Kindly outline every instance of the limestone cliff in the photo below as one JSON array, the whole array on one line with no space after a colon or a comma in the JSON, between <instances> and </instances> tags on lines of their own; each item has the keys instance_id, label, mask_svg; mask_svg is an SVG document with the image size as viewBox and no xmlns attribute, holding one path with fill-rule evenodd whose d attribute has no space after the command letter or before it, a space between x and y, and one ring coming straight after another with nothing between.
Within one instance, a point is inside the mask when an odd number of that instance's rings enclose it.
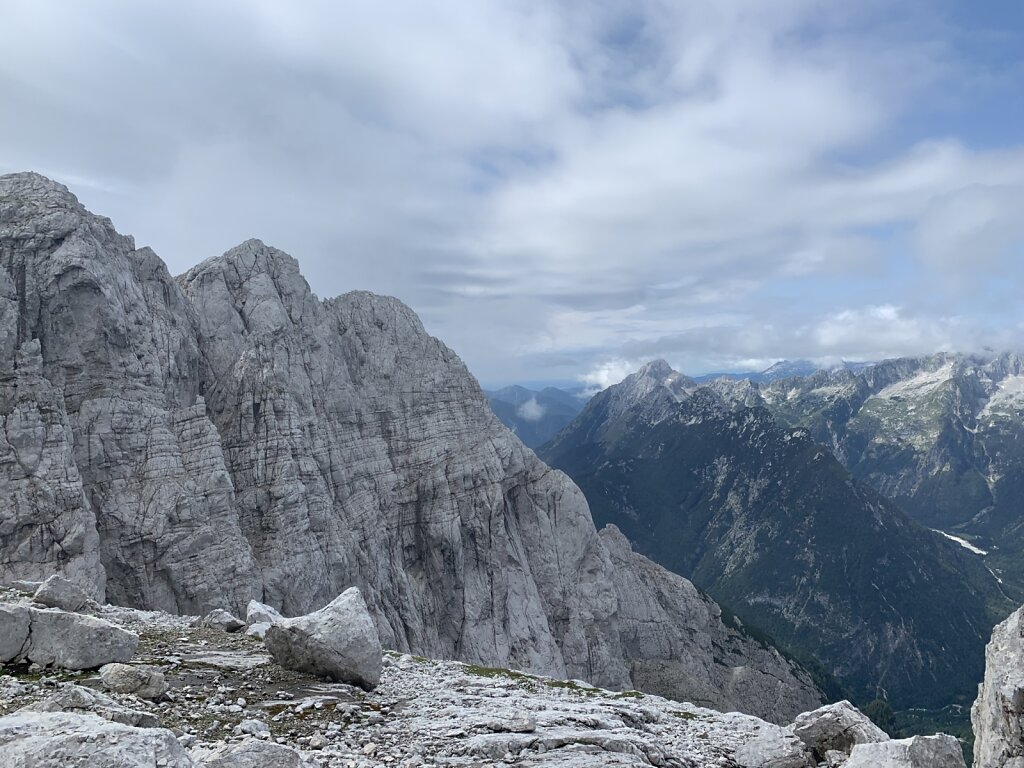
<instances>
[{"instance_id":1,"label":"limestone cliff","mask_svg":"<svg viewBox=\"0 0 1024 768\"><path fill-rule=\"evenodd\" d=\"M985 675L971 712L972 723L975 735L974 768L1024 768L1024 620L1024 608L1018 610L995 628L985 654Z\"/></svg>"},{"instance_id":2,"label":"limestone cliff","mask_svg":"<svg viewBox=\"0 0 1024 768\"><path fill-rule=\"evenodd\" d=\"M658 691L782 720L819 704L821 696L803 672L773 655L732 643L728 652L704 640L731 636L711 602L694 602L691 586L599 537L582 493L566 476L547 467L494 418L477 383L454 353L426 333L414 313L396 300L357 291L323 302L311 293L294 258L251 240L173 280L155 254L116 232L109 220L92 215L63 187L33 173L0 177L0 405L5 437L0 447L0 489L14 502L0 510L0 578L36 578L58 570L117 603L195 614L214 607L240 607L253 596L295 615L319 607L353 584L363 591L385 647L584 680L619 689L655 680L650 671L665 644L667 669L693 662L696 674L658 675ZM675 624L638 639L638 605L661 605L649 618ZM792 693L780 700L778 678Z\"/></svg>"}]
</instances>

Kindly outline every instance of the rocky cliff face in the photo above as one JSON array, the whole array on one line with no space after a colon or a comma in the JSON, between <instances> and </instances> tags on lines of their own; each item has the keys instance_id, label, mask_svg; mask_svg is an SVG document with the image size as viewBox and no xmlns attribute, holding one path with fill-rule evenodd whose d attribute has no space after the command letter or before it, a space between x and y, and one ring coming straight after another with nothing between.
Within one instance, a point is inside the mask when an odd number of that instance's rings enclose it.
<instances>
[{"instance_id":1,"label":"rocky cliff face","mask_svg":"<svg viewBox=\"0 0 1024 768\"><path fill-rule=\"evenodd\" d=\"M1021 768L1024 764L1024 609L1019 609L995 628L985 654L985 675L971 712L972 723L975 735L974 768Z\"/></svg>"},{"instance_id":2,"label":"rocky cliff face","mask_svg":"<svg viewBox=\"0 0 1024 768\"><path fill-rule=\"evenodd\" d=\"M749 635L737 618L724 615L719 605L688 581L633 552L627 538L614 526L607 526L599 534L614 563L613 579L619 599L618 625L634 688L672 698L676 691L686 690L687 701L719 709L768 713L806 711L811 700L807 693L816 686L806 671L767 643Z\"/></svg>"},{"instance_id":3,"label":"rocky cliff face","mask_svg":"<svg viewBox=\"0 0 1024 768\"><path fill-rule=\"evenodd\" d=\"M612 688L632 687L630 654L651 663L659 647L642 633L620 634L620 624L639 626L619 597L624 585L577 486L536 458L493 417L482 392L456 355L426 333L413 312L396 300L357 292L323 302L311 293L291 256L252 240L174 280L157 257L85 210L66 189L35 174L0 177L0 345L0 415L4 420L0 487L16 502L0 514L0 578L37 578L58 570L120 604L197 614L218 606L240 607L253 596L295 615L319 607L351 585L362 589L385 647L587 680ZM820 694L795 666L736 644L716 657L714 643L684 644L689 635L729 636L713 606L691 618L686 585L665 573L656 598L664 603L656 618L685 622L664 661L703 654L704 684L743 666L792 688L791 708L755 712L775 719L789 717L820 702ZM708 702L751 710L780 703L777 683L766 694ZM689 682L679 675L658 689L686 698ZM621 547L612 547L621 568L640 562ZM655 588L638 579L631 591Z\"/></svg>"}]
</instances>

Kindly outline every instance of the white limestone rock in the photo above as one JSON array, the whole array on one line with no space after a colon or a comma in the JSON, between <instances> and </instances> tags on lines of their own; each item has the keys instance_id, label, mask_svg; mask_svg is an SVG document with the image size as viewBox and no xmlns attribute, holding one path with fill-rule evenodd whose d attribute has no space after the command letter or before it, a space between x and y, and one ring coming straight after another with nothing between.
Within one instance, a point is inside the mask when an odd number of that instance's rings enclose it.
<instances>
[{"instance_id":1,"label":"white limestone rock","mask_svg":"<svg viewBox=\"0 0 1024 768\"><path fill-rule=\"evenodd\" d=\"M272 624L285 619L277 610L270 606L259 602L255 600L251 600L248 604L246 611L246 625L250 626L258 624Z\"/></svg>"},{"instance_id":2,"label":"white limestone rock","mask_svg":"<svg viewBox=\"0 0 1024 768\"><path fill-rule=\"evenodd\" d=\"M241 605L257 593L258 576L248 543L240 532L230 475L225 467L219 436L198 399L202 360L197 341L195 312L155 254L116 232L108 219L89 214L65 187L34 173L0 176L0 340L0 413L6 430L0 446L0 497L16 499L0 522L0 578L43 579L56 571L92 589L92 596L129 604L193 613L220 605Z\"/></svg>"},{"instance_id":3,"label":"white limestone rock","mask_svg":"<svg viewBox=\"0 0 1024 768\"><path fill-rule=\"evenodd\" d=\"M223 745L212 750L194 750L193 754L198 758L200 764L206 768L309 768L309 765L296 750L286 746L261 740L248 739L240 743Z\"/></svg>"},{"instance_id":4,"label":"white limestone rock","mask_svg":"<svg viewBox=\"0 0 1024 768\"><path fill-rule=\"evenodd\" d=\"M30 621L30 610L27 606L0 603L0 663L8 662L16 659L23 658L28 649L28 645Z\"/></svg>"},{"instance_id":5,"label":"white limestone rock","mask_svg":"<svg viewBox=\"0 0 1024 768\"><path fill-rule=\"evenodd\" d=\"M169 687L164 674L158 670L146 667L119 663L110 663L100 668L100 677L103 684L107 689L119 693L131 693L145 699L159 699L168 691Z\"/></svg>"},{"instance_id":6,"label":"white limestone rock","mask_svg":"<svg viewBox=\"0 0 1024 768\"><path fill-rule=\"evenodd\" d=\"M986 661L984 678L971 711L972 724L975 736L974 753L974 768L1024 768L1024 608L1020 608L995 627L986 649Z\"/></svg>"},{"instance_id":7,"label":"white limestone rock","mask_svg":"<svg viewBox=\"0 0 1024 768\"><path fill-rule=\"evenodd\" d=\"M89 595L76 584L58 575L53 575L41 584L35 592L33 598L34 602L66 611L77 612L87 606L90 601Z\"/></svg>"},{"instance_id":8,"label":"white limestone rock","mask_svg":"<svg viewBox=\"0 0 1024 768\"><path fill-rule=\"evenodd\" d=\"M171 731L160 728L136 728L115 723L91 714L23 712L0 718L0 763L6 768L69 768L73 766L87 766L91 768L195 768L195 764Z\"/></svg>"},{"instance_id":9,"label":"white limestone rock","mask_svg":"<svg viewBox=\"0 0 1024 768\"><path fill-rule=\"evenodd\" d=\"M123 662L131 659L138 645L139 639L137 635L100 618L56 610L43 610L12 604L0 604L0 662L24 660L44 666L55 666L72 670L94 669L111 662Z\"/></svg>"},{"instance_id":10,"label":"white limestone rock","mask_svg":"<svg viewBox=\"0 0 1024 768\"><path fill-rule=\"evenodd\" d=\"M376 688L380 681L382 666L382 649L376 628L358 588L352 586L319 611L304 616L281 620L269 627L266 633L265 643L275 661L283 667L306 672L332 680L346 682L370 690Z\"/></svg>"},{"instance_id":11,"label":"white limestone rock","mask_svg":"<svg viewBox=\"0 0 1024 768\"><path fill-rule=\"evenodd\" d=\"M223 609L215 609L203 617L200 622L201 626L230 633L238 632L246 626L245 622Z\"/></svg>"},{"instance_id":12,"label":"white limestone rock","mask_svg":"<svg viewBox=\"0 0 1024 768\"><path fill-rule=\"evenodd\" d=\"M843 768L966 768L961 746L957 739L948 735L941 734L932 736L915 736L911 738L866 744L856 744Z\"/></svg>"},{"instance_id":13,"label":"white limestone rock","mask_svg":"<svg viewBox=\"0 0 1024 768\"><path fill-rule=\"evenodd\" d=\"M846 700L801 714L793 722L792 729L796 736L813 751L819 760L825 760L828 751L837 751L849 754L856 744L876 743L890 740L890 736Z\"/></svg>"},{"instance_id":14,"label":"white limestone rock","mask_svg":"<svg viewBox=\"0 0 1024 768\"><path fill-rule=\"evenodd\" d=\"M53 693L37 702L22 708L20 711L31 712L69 712L81 714L93 714L108 720L128 726L150 728L160 726L158 718L153 714L125 706L108 696L92 689L70 683L62 685Z\"/></svg>"}]
</instances>

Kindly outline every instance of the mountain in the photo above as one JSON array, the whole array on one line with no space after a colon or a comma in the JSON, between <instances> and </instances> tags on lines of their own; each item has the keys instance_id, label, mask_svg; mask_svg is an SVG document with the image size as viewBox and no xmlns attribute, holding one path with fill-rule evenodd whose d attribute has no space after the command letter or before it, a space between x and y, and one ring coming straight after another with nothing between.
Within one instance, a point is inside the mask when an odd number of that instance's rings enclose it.
<instances>
[{"instance_id":1,"label":"mountain","mask_svg":"<svg viewBox=\"0 0 1024 768\"><path fill-rule=\"evenodd\" d=\"M810 376L820 370L843 370L858 371L871 366L872 363L845 362L829 367L823 367L809 360L795 360L797 361L782 360L762 371L709 373L694 378L699 383L707 383L720 379L735 381L748 381L756 383L770 383L781 379Z\"/></svg>"},{"instance_id":2,"label":"mountain","mask_svg":"<svg viewBox=\"0 0 1024 768\"><path fill-rule=\"evenodd\" d=\"M585 401L576 395L554 387L546 387L538 391L514 385L486 393L491 407L502 423L515 433L526 446L535 448L551 439L582 410Z\"/></svg>"},{"instance_id":3,"label":"mountain","mask_svg":"<svg viewBox=\"0 0 1024 768\"><path fill-rule=\"evenodd\" d=\"M358 291L323 301L312 294L293 257L252 239L174 279L154 252L117 233L109 220L89 213L66 188L34 173L0 176L0 496L0 581L40 580L59 572L85 587L93 597L133 607L199 614L218 607L239 610L253 597L293 615L321 607L353 584L361 589L386 648L589 681L614 689L634 687L633 674L668 694L782 719L817 705L822 698L807 672L745 631L682 578L661 571L607 533L599 536L582 493L568 478L543 463L495 418L482 391L454 352L425 332L416 314L397 300Z\"/></svg>"},{"instance_id":4,"label":"mountain","mask_svg":"<svg viewBox=\"0 0 1024 768\"><path fill-rule=\"evenodd\" d=\"M1024 595L1024 509L1020 501L1024 492L1024 356L1012 352L985 357L942 354L926 357L888 360L861 371L831 371L754 386L754 398L787 425L807 427L814 439L828 446L856 478L896 501L907 513L925 525L965 538L985 554L985 560L999 575L1015 598Z\"/></svg>"},{"instance_id":5,"label":"mountain","mask_svg":"<svg viewBox=\"0 0 1024 768\"><path fill-rule=\"evenodd\" d=\"M976 556L952 541L913 522L894 505L854 478L807 429L782 427L768 409L725 397L713 386L699 386L658 360L594 397L577 419L538 453L553 466L567 472L586 493L597 524L615 523L643 555L690 579L723 604L805 660L817 658L861 700L885 697L897 708L967 703L981 678L982 650L992 625L1011 608L996 582Z\"/></svg>"}]
</instances>

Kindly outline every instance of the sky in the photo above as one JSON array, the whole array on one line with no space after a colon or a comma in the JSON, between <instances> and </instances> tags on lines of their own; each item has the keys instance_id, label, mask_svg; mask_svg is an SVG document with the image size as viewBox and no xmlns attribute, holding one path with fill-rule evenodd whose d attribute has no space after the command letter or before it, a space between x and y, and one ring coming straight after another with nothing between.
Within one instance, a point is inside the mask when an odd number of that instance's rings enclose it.
<instances>
[{"instance_id":1,"label":"sky","mask_svg":"<svg viewBox=\"0 0 1024 768\"><path fill-rule=\"evenodd\" d=\"M0 2L0 173L33 169L67 184L85 205L160 254L176 274L253 236L296 256L313 291L323 298L360 288L397 296L418 312L428 330L455 349L482 383L570 381L605 387L655 357L689 374L762 369L780 359L864 360L947 351L1024 349L1024 3L930 0L837 2L804 0L618 0L395 0L387 2L233 0Z\"/></svg>"}]
</instances>

